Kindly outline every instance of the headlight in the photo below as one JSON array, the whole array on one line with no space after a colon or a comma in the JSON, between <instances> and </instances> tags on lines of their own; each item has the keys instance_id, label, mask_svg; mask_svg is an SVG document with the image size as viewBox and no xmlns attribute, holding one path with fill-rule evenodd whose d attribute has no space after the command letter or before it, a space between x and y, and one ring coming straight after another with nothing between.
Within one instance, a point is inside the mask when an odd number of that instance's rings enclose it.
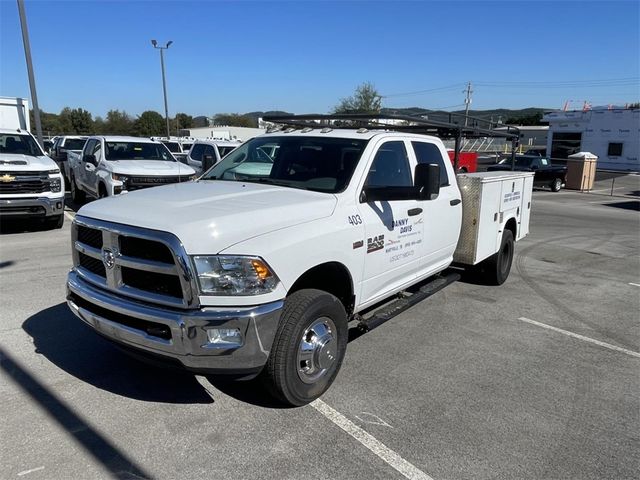
<instances>
[{"instance_id":1,"label":"headlight","mask_svg":"<svg viewBox=\"0 0 640 480\"><path fill-rule=\"evenodd\" d=\"M48 171L49 176L50 175L59 174L60 172L60 170L58 169L52 169Z\"/></svg>"},{"instance_id":2,"label":"headlight","mask_svg":"<svg viewBox=\"0 0 640 480\"><path fill-rule=\"evenodd\" d=\"M265 262L257 257L235 256L194 256L193 259L197 274L200 291L203 295L221 295L243 296L264 294L273 291L278 283L278 279Z\"/></svg>"},{"instance_id":3,"label":"headlight","mask_svg":"<svg viewBox=\"0 0 640 480\"><path fill-rule=\"evenodd\" d=\"M112 173L112 179L115 181L120 181L124 183L128 180L128 177L120 174Z\"/></svg>"},{"instance_id":4,"label":"headlight","mask_svg":"<svg viewBox=\"0 0 640 480\"><path fill-rule=\"evenodd\" d=\"M61 190L61 180L59 177L49 178L49 183L51 191L52 192L60 192Z\"/></svg>"}]
</instances>

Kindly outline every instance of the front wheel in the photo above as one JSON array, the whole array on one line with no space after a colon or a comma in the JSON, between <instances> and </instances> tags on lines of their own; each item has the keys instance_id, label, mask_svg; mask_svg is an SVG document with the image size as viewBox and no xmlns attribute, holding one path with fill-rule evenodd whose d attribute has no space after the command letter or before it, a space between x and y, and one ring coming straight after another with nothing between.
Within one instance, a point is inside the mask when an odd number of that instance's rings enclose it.
<instances>
[{"instance_id":1,"label":"front wheel","mask_svg":"<svg viewBox=\"0 0 640 480\"><path fill-rule=\"evenodd\" d=\"M558 192L561 190L562 186L562 180L559 178L555 178L552 182L550 186L550 187L553 192Z\"/></svg>"},{"instance_id":2,"label":"front wheel","mask_svg":"<svg viewBox=\"0 0 640 480\"><path fill-rule=\"evenodd\" d=\"M47 217L46 220L47 227L51 229L61 229L64 223L64 214L60 214L51 217Z\"/></svg>"},{"instance_id":3,"label":"front wheel","mask_svg":"<svg viewBox=\"0 0 640 480\"><path fill-rule=\"evenodd\" d=\"M346 351L348 333L347 316L343 305L335 296L323 291L312 289L304 289L294 293L286 299L283 311L268 361L262 373L262 379L274 397L284 403L293 406L302 406L321 396L331 385L339 370Z\"/></svg>"}]
</instances>

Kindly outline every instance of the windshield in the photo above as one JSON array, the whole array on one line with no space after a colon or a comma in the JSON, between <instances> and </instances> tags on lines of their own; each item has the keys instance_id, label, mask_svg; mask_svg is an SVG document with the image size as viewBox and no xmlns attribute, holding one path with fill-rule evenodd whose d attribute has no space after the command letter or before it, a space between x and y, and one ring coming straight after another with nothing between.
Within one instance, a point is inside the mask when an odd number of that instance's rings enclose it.
<instances>
[{"instance_id":1,"label":"windshield","mask_svg":"<svg viewBox=\"0 0 640 480\"><path fill-rule=\"evenodd\" d=\"M162 142L171 152L176 153L181 153L182 151L178 142L166 142Z\"/></svg>"},{"instance_id":2,"label":"windshield","mask_svg":"<svg viewBox=\"0 0 640 480\"><path fill-rule=\"evenodd\" d=\"M236 148L238 147L233 146L219 146L218 144L218 148L220 156L222 159L224 157Z\"/></svg>"},{"instance_id":3,"label":"windshield","mask_svg":"<svg viewBox=\"0 0 640 480\"><path fill-rule=\"evenodd\" d=\"M224 180L265 183L324 192L334 193L344 190L349 182L367 142L366 140L323 137L291 136L278 137L266 136L255 138L235 149L203 176L204 180Z\"/></svg>"},{"instance_id":4,"label":"windshield","mask_svg":"<svg viewBox=\"0 0 640 480\"><path fill-rule=\"evenodd\" d=\"M0 134L0 153L9 154L21 154L31 156L42 156L43 154L36 142L30 135L8 134Z\"/></svg>"},{"instance_id":5,"label":"windshield","mask_svg":"<svg viewBox=\"0 0 640 480\"><path fill-rule=\"evenodd\" d=\"M529 157L516 157L515 162L515 166L520 167L529 167L534 159ZM511 160L510 158L506 158L501 161L500 164L507 165L511 165Z\"/></svg>"},{"instance_id":6,"label":"windshield","mask_svg":"<svg viewBox=\"0 0 640 480\"><path fill-rule=\"evenodd\" d=\"M66 150L82 150L86 141L86 139L66 139L63 148Z\"/></svg>"},{"instance_id":7,"label":"windshield","mask_svg":"<svg viewBox=\"0 0 640 480\"><path fill-rule=\"evenodd\" d=\"M175 161L174 157L172 156L164 145L160 143L136 142L106 142L105 156L106 160L148 160L171 161Z\"/></svg>"}]
</instances>

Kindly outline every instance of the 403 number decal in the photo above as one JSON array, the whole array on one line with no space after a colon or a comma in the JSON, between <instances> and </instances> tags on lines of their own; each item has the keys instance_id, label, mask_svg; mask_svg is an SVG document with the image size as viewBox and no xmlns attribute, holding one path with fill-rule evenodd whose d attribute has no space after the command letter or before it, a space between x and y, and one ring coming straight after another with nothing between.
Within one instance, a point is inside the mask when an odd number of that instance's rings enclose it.
<instances>
[{"instance_id":1,"label":"403 number decal","mask_svg":"<svg viewBox=\"0 0 640 480\"><path fill-rule=\"evenodd\" d=\"M348 223L352 225L358 225L363 223L361 218L360 215L350 215L352 216L348 216Z\"/></svg>"}]
</instances>

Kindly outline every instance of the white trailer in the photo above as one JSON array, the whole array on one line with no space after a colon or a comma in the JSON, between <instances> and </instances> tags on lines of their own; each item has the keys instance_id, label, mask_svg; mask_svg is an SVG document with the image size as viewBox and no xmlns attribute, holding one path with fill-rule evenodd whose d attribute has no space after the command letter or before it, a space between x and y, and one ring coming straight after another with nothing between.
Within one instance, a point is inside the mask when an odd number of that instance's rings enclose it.
<instances>
[{"instance_id":1,"label":"white trailer","mask_svg":"<svg viewBox=\"0 0 640 480\"><path fill-rule=\"evenodd\" d=\"M0 97L0 124L2 128L16 130L18 129L30 131L30 125L28 101L27 99L16 97Z\"/></svg>"}]
</instances>

